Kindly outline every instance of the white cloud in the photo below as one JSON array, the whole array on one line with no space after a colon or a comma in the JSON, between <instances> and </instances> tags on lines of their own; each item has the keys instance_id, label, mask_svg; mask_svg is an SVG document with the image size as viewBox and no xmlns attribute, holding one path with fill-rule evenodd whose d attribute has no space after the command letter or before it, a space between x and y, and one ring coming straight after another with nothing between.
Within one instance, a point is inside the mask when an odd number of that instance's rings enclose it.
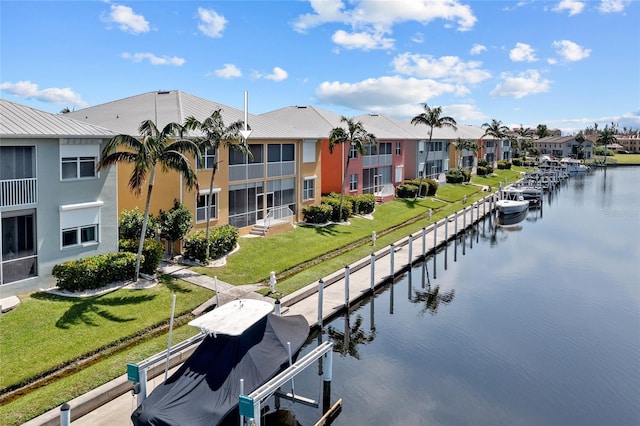
<instances>
[{"instance_id":1,"label":"white cloud","mask_svg":"<svg viewBox=\"0 0 640 426\"><path fill-rule=\"evenodd\" d=\"M149 22L141 15L134 13L132 8L127 6L117 5L110 5L110 12L108 16L103 18L104 21L117 24L119 29L125 32L136 34L149 32L150 30Z\"/></svg>"},{"instance_id":2,"label":"white cloud","mask_svg":"<svg viewBox=\"0 0 640 426\"><path fill-rule=\"evenodd\" d=\"M337 81L321 83L316 90L316 97L323 103L347 106L354 109L373 112L388 113L393 116L398 116L398 110L414 109L419 103L445 93L452 93L456 91L456 86L448 83L442 83L429 79L405 78L398 76L385 76L378 78L371 78L355 83L344 83Z\"/></svg>"},{"instance_id":3,"label":"white cloud","mask_svg":"<svg viewBox=\"0 0 640 426\"><path fill-rule=\"evenodd\" d=\"M438 58L434 58L428 55L404 53L395 57L392 62L395 71L404 74L424 78L443 79L444 81L475 84L487 79L491 77L490 73L479 68L483 64L478 61L463 62L458 56L445 56Z\"/></svg>"},{"instance_id":4,"label":"white cloud","mask_svg":"<svg viewBox=\"0 0 640 426\"><path fill-rule=\"evenodd\" d=\"M477 55L487 50L486 46L479 44L474 44L471 49L470 52L471 55Z\"/></svg>"},{"instance_id":5,"label":"white cloud","mask_svg":"<svg viewBox=\"0 0 640 426\"><path fill-rule=\"evenodd\" d=\"M422 33L418 32L411 37L411 41L417 44L420 44L424 42L424 36Z\"/></svg>"},{"instance_id":6,"label":"white cloud","mask_svg":"<svg viewBox=\"0 0 640 426\"><path fill-rule=\"evenodd\" d=\"M510 59L515 62L533 62L537 61L535 54L535 50L528 44L516 42L516 47L511 50L509 54Z\"/></svg>"},{"instance_id":7,"label":"white cloud","mask_svg":"<svg viewBox=\"0 0 640 426\"><path fill-rule=\"evenodd\" d=\"M163 65L182 66L186 62L184 58L164 56L160 57L155 55L151 53L132 53L125 52L121 54L122 58L131 60L133 62L138 63L144 60L148 60L150 64L155 65Z\"/></svg>"},{"instance_id":8,"label":"white cloud","mask_svg":"<svg viewBox=\"0 0 640 426\"><path fill-rule=\"evenodd\" d=\"M198 29L207 36L214 38L222 37L222 34L228 21L223 16L218 14L215 10L210 9L206 9L199 7L198 10L198 15L200 22L198 25Z\"/></svg>"},{"instance_id":9,"label":"white cloud","mask_svg":"<svg viewBox=\"0 0 640 426\"><path fill-rule=\"evenodd\" d=\"M27 81L20 81L16 83L6 82L0 84L0 90L25 99L35 99L42 102L83 108L89 105L82 100L80 95L76 93L70 88L49 88L40 90L37 84Z\"/></svg>"},{"instance_id":10,"label":"white cloud","mask_svg":"<svg viewBox=\"0 0 640 426\"><path fill-rule=\"evenodd\" d=\"M573 62L581 60L586 58L590 56L591 49L585 49L577 44L571 41L567 40L561 40L559 41L554 41L552 46L556 48L556 52L566 60Z\"/></svg>"},{"instance_id":11,"label":"white cloud","mask_svg":"<svg viewBox=\"0 0 640 426\"><path fill-rule=\"evenodd\" d=\"M584 2L576 0L562 0L551 10L558 12L568 11L570 17L571 16L579 14L584 10L585 4Z\"/></svg>"},{"instance_id":12,"label":"white cloud","mask_svg":"<svg viewBox=\"0 0 640 426\"><path fill-rule=\"evenodd\" d=\"M473 28L477 20L469 6L460 4L457 0L438 1L418 0L373 1L363 0L356 0L345 2L338 0L309 0L314 12L298 16L293 26L296 31L303 32L326 23L338 23L346 25L352 29L351 33L361 38L366 34L370 40L368 44L361 40L348 43L353 48L361 48L372 49L371 40L378 40L377 48L391 48L394 40L381 37L392 33L392 29L395 24L406 22L418 22L425 25L436 19L440 19L457 24L458 31L467 31ZM348 34L345 30L335 33L333 37L334 41L345 41Z\"/></svg>"},{"instance_id":13,"label":"white cloud","mask_svg":"<svg viewBox=\"0 0 640 426\"><path fill-rule=\"evenodd\" d=\"M224 64L223 68L215 70L214 72L216 76L227 79L241 77L242 73L240 69L235 65L233 64Z\"/></svg>"},{"instance_id":14,"label":"white cloud","mask_svg":"<svg viewBox=\"0 0 640 426\"><path fill-rule=\"evenodd\" d=\"M619 13L624 11L624 9L632 2L629 0L601 0L598 10L602 13Z\"/></svg>"},{"instance_id":15,"label":"white cloud","mask_svg":"<svg viewBox=\"0 0 640 426\"><path fill-rule=\"evenodd\" d=\"M257 72L258 71L253 72L253 78L260 79L265 79L274 81L279 82L284 80L288 78L288 73L283 69L279 67L274 67L271 74L264 74Z\"/></svg>"},{"instance_id":16,"label":"white cloud","mask_svg":"<svg viewBox=\"0 0 640 426\"><path fill-rule=\"evenodd\" d=\"M264 76L265 79L267 79L279 82L284 80L288 78L288 73L283 69L279 67L274 67L272 73Z\"/></svg>"},{"instance_id":17,"label":"white cloud","mask_svg":"<svg viewBox=\"0 0 640 426\"><path fill-rule=\"evenodd\" d=\"M337 30L332 37L332 41L346 49L359 49L367 51L377 49L389 49L393 48L394 39L385 38L383 33L376 33L358 32L348 33L343 30Z\"/></svg>"},{"instance_id":18,"label":"white cloud","mask_svg":"<svg viewBox=\"0 0 640 426\"><path fill-rule=\"evenodd\" d=\"M548 92L550 88L551 81L542 78L539 72L535 70L528 70L517 75L512 75L509 73L504 73L501 75L502 83L498 84L495 89L490 92L490 95L494 97L512 97L518 99L530 95L539 93Z\"/></svg>"},{"instance_id":19,"label":"white cloud","mask_svg":"<svg viewBox=\"0 0 640 426\"><path fill-rule=\"evenodd\" d=\"M476 121L484 120L488 118L487 115L477 110L475 106L470 104L456 104L452 105L442 106L444 116L445 115L455 118L458 123L462 123Z\"/></svg>"}]
</instances>

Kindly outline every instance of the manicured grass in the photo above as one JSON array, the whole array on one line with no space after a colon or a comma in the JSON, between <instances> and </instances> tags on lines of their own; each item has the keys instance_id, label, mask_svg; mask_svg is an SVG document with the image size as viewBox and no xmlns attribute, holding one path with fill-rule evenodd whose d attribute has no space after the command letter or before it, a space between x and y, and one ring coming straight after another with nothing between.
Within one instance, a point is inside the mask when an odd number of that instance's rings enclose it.
<instances>
[{"instance_id":1,"label":"manicured grass","mask_svg":"<svg viewBox=\"0 0 640 426\"><path fill-rule=\"evenodd\" d=\"M613 156L613 158L617 164L622 165L640 165L640 154L617 154ZM612 157L608 157L609 160Z\"/></svg>"},{"instance_id":2,"label":"manicured grass","mask_svg":"<svg viewBox=\"0 0 640 426\"><path fill-rule=\"evenodd\" d=\"M212 296L212 291L181 281L176 281L166 278L161 284L146 290L121 290L100 296L85 298L65 298L44 293L33 293L22 298L18 307L0 317L0 333L2 340L0 347L0 363L3 367L0 377L0 390L21 383L61 365L83 354L89 354L101 348L116 344L168 319L171 311L172 294L176 293L176 316L185 312L189 312Z\"/></svg>"},{"instance_id":3,"label":"manicured grass","mask_svg":"<svg viewBox=\"0 0 640 426\"><path fill-rule=\"evenodd\" d=\"M167 335L162 335L148 340L129 349L108 357L97 363L89 366L76 373L69 376L60 378L46 386L37 389L13 401L3 404L0 408L0 424L4 426L17 426L83 394L126 373L126 363L131 362L138 362L165 350L167 346ZM198 329L188 326L182 326L173 330L172 339L174 343L182 341L198 333ZM132 395L132 401L136 398Z\"/></svg>"}]
</instances>

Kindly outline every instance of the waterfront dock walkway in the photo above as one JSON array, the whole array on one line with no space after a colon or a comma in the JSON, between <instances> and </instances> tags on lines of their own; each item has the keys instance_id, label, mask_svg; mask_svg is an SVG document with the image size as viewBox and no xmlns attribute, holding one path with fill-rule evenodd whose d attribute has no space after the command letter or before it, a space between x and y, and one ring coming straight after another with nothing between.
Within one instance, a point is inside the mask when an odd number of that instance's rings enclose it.
<instances>
[{"instance_id":1,"label":"waterfront dock walkway","mask_svg":"<svg viewBox=\"0 0 640 426\"><path fill-rule=\"evenodd\" d=\"M419 232L414 233L388 246L382 247L366 257L322 279L324 285L320 294L319 280L279 300L281 315L303 315L313 328L344 312L349 306L366 297L374 290L390 282L412 266L470 228L495 209L496 194L490 194L483 199L467 205L460 211L435 223L425 220L425 227ZM130 415L137 406L137 397L131 393L132 383L127 380L128 376L124 375L69 402L71 422L75 426L131 425ZM184 266L172 264L163 264L161 272L206 288L218 291L217 299L221 305L235 299L248 298L265 300L275 304L275 299L255 292L265 286L259 285L249 285L235 286L210 277L198 274ZM25 426L60 425L60 408L56 408L26 423ZM147 394L164 379L165 362L163 361L149 368ZM196 349L192 347L183 351L172 358L170 366L173 370ZM212 307L216 302L215 296L208 305L202 306L202 310Z\"/></svg>"}]
</instances>

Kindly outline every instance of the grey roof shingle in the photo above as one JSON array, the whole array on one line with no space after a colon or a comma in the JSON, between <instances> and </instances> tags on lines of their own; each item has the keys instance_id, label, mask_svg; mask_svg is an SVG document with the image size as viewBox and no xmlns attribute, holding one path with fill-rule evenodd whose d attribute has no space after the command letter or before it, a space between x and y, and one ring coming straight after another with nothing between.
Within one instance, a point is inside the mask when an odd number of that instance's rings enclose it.
<instances>
[{"instance_id":1,"label":"grey roof shingle","mask_svg":"<svg viewBox=\"0 0 640 426\"><path fill-rule=\"evenodd\" d=\"M62 115L58 115L39 110L12 102L4 99L0 99L0 137L11 137L20 138L37 136L38 137L112 137L117 133L107 128L72 119L66 114Z\"/></svg>"},{"instance_id":2,"label":"grey roof shingle","mask_svg":"<svg viewBox=\"0 0 640 426\"><path fill-rule=\"evenodd\" d=\"M199 120L203 120L216 110L220 109L225 124L229 125L237 120L244 121L244 111L199 97L177 90L149 92L72 112L67 114L76 119L104 126L115 130L119 133L133 135L139 135L138 128L143 121L152 120L160 129L170 122L183 123L187 117L192 116ZM248 114L248 123L252 131L250 139L296 139L315 138L314 133L305 128L288 125L258 115Z\"/></svg>"}]
</instances>

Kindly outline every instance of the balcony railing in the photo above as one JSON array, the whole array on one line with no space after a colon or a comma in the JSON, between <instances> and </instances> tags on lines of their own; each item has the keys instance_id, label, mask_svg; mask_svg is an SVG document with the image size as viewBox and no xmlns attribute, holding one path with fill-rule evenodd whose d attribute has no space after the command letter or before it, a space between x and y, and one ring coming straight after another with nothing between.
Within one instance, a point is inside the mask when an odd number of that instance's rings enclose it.
<instances>
[{"instance_id":1,"label":"balcony railing","mask_svg":"<svg viewBox=\"0 0 640 426\"><path fill-rule=\"evenodd\" d=\"M37 178L26 178L24 179L20 179L0 180L0 207L7 207L28 205L37 203Z\"/></svg>"}]
</instances>

